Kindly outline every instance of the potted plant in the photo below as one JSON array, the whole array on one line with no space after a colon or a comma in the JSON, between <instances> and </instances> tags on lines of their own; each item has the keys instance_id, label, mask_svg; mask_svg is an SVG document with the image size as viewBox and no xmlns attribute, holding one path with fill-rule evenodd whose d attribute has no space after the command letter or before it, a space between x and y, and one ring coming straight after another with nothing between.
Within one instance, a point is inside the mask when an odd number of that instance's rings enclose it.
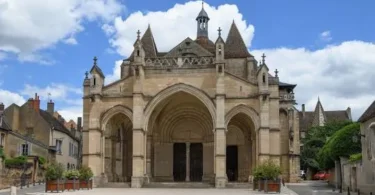
<instances>
[{"instance_id":1,"label":"potted plant","mask_svg":"<svg viewBox=\"0 0 375 195\"><path fill-rule=\"evenodd\" d=\"M64 172L65 184L65 190L74 190L78 189L79 191L79 178L80 174L78 170L69 170Z\"/></svg>"},{"instance_id":2,"label":"potted plant","mask_svg":"<svg viewBox=\"0 0 375 195\"><path fill-rule=\"evenodd\" d=\"M263 168L263 172L264 186L264 191L267 192L280 192L281 185L279 177L281 173L281 169L280 166L275 163L271 160L267 160L262 163Z\"/></svg>"},{"instance_id":3,"label":"potted plant","mask_svg":"<svg viewBox=\"0 0 375 195\"><path fill-rule=\"evenodd\" d=\"M84 166L82 166L79 170L80 189L86 188L88 189L92 189L92 181L93 173L90 167Z\"/></svg>"},{"instance_id":4,"label":"potted plant","mask_svg":"<svg viewBox=\"0 0 375 195\"><path fill-rule=\"evenodd\" d=\"M47 168L45 175L46 183L46 188L45 190L46 192L51 191L51 192L56 191L58 192L66 190L65 189L65 187L63 177L64 168L62 164L51 163Z\"/></svg>"},{"instance_id":5,"label":"potted plant","mask_svg":"<svg viewBox=\"0 0 375 195\"><path fill-rule=\"evenodd\" d=\"M263 171L262 166L258 166L254 168L253 173L253 190L263 190L263 186L264 188L262 177L263 179Z\"/></svg>"}]
</instances>

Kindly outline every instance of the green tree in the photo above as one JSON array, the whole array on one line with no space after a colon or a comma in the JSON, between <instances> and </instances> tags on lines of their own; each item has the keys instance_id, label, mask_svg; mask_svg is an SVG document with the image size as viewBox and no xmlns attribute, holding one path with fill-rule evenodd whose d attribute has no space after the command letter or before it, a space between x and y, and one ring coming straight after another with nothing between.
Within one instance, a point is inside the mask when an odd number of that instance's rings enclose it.
<instances>
[{"instance_id":1,"label":"green tree","mask_svg":"<svg viewBox=\"0 0 375 195\"><path fill-rule=\"evenodd\" d=\"M359 123L352 123L342 128L338 131L333 134L332 136L319 152L318 155L318 161L321 168L325 169L329 169L334 167L334 161L339 159L339 157L345 157L349 158L351 155L361 153L361 143L358 141L353 143L353 138L359 135L360 131L360 127Z\"/></svg>"},{"instance_id":2,"label":"green tree","mask_svg":"<svg viewBox=\"0 0 375 195\"><path fill-rule=\"evenodd\" d=\"M319 162L318 161L318 154L321 149L326 143L333 134L344 127L352 123L353 122L347 121L331 121L333 122L326 123L325 126L318 126L310 128L307 133L305 138L303 140L302 138L303 147L301 151L301 163L302 167L305 167L310 169L314 172L322 169Z\"/></svg>"}]
</instances>

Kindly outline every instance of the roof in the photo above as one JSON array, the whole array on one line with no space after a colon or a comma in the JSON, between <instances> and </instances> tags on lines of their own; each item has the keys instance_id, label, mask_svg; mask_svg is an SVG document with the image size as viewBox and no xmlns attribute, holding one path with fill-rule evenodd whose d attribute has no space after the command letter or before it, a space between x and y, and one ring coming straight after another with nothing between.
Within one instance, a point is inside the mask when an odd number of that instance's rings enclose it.
<instances>
[{"instance_id":1,"label":"roof","mask_svg":"<svg viewBox=\"0 0 375 195\"><path fill-rule=\"evenodd\" d=\"M252 57L249 52L236 25L234 21L233 20L225 45L225 58L243 58Z\"/></svg>"},{"instance_id":2,"label":"roof","mask_svg":"<svg viewBox=\"0 0 375 195\"><path fill-rule=\"evenodd\" d=\"M366 110L358 120L358 122L364 122L370 119L375 117L375 101L373 101L373 102Z\"/></svg>"},{"instance_id":3,"label":"roof","mask_svg":"<svg viewBox=\"0 0 375 195\"><path fill-rule=\"evenodd\" d=\"M296 84L290 84L282 82L279 82L279 87L284 88L289 88L289 87L293 88L297 86Z\"/></svg>"},{"instance_id":4,"label":"roof","mask_svg":"<svg viewBox=\"0 0 375 195\"><path fill-rule=\"evenodd\" d=\"M105 77L102 71L99 66L98 66L95 64L94 64L90 71L91 72L95 70L97 71L100 76L104 78Z\"/></svg>"},{"instance_id":5,"label":"roof","mask_svg":"<svg viewBox=\"0 0 375 195\"><path fill-rule=\"evenodd\" d=\"M65 127L61 122L52 115L46 111L42 110L40 110L40 114L44 120L50 124L53 128L55 130L59 131L68 135L72 138L76 140L76 141L80 141L72 134L72 132Z\"/></svg>"},{"instance_id":6,"label":"roof","mask_svg":"<svg viewBox=\"0 0 375 195\"><path fill-rule=\"evenodd\" d=\"M316 126L318 122L319 116L319 106L323 112L324 117L326 124L327 122L340 121L349 121L352 119L347 110L324 111L323 107L319 99L314 110L315 111L305 111L304 116L303 115L303 111L299 111L299 121L300 129L301 131L305 131L309 130L312 126Z\"/></svg>"},{"instance_id":7,"label":"roof","mask_svg":"<svg viewBox=\"0 0 375 195\"><path fill-rule=\"evenodd\" d=\"M209 19L207 12L205 11L203 7L202 8L196 19L197 20L200 18L208 18Z\"/></svg>"},{"instance_id":8,"label":"roof","mask_svg":"<svg viewBox=\"0 0 375 195\"><path fill-rule=\"evenodd\" d=\"M11 129L7 122L5 115L1 114L0 115L0 120L2 120L0 124L0 129L8 131L12 130Z\"/></svg>"}]
</instances>

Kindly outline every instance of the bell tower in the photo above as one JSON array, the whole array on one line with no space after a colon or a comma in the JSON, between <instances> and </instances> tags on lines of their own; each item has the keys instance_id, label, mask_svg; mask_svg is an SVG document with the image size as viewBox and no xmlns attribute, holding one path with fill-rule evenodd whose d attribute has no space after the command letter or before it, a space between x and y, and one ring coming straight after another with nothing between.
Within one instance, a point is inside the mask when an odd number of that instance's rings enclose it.
<instances>
[{"instance_id":1,"label":"bell tower","mask_svg":"<svg viewBox=\"0 0 375 195\"><path fill-rule=\"evenodd\" d=\"M207 12L204 9L204 3L202 0L202 8L199 14L196 19L197 23L197 39L204 38L208 38L208 21L211 19L208 16Z\"/></svg>"}]
</instances>

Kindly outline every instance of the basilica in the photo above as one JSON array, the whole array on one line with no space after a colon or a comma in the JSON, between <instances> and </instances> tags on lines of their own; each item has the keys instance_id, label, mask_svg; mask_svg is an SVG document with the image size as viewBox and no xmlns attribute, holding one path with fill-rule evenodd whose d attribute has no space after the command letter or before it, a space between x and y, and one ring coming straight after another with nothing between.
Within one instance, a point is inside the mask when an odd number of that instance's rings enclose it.
<instances>
[{"instance_id":1,"label":"basilica","mask_svg":"<svg viewBox=\"0 0 375 195\"><path fill-rule=\"evenodd\" d=\"M265 56L258 62L247 48L235 23L228 29L222 29L229 32L227 37L222 37L219 26L217 37L208 37L208 30L210 18L203 7L195 18L197 25L197 36L186 38L168 51L159 51L150 24L143 34L138 30L132 54L121 64L121 78L105 86L105 77L96 58L83 83L83 164L93 168L95 185L110 183L127 183L136 188L142 187L151 182L194 182L209 183L218 188L226 187L230 182L252 182L253 168L264 159L272 159L281 166L284 179L291 182L298 180L300 147L299 134L299 111L294 107L295 103L293 90L297 85L281 82L277 70L269 70Z\"/></svg>"}]
</instances>

